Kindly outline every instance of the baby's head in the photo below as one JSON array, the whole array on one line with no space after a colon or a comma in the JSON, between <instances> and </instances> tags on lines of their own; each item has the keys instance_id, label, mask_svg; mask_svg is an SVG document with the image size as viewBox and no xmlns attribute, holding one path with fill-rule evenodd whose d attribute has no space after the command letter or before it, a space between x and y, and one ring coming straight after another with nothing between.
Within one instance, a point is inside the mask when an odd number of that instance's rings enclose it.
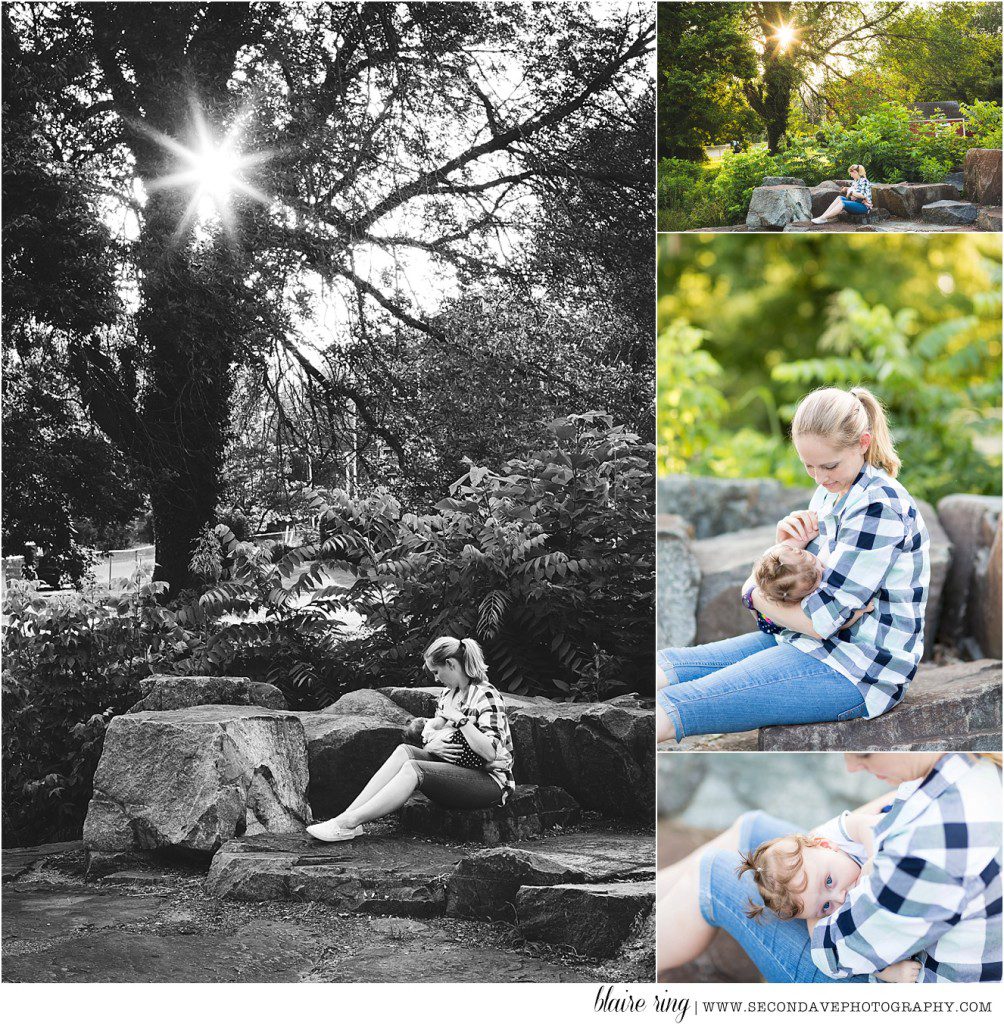
<instances>
[{"instance_id":1,"label":"baby's head","mask_svg":"<svg viewBox=\"0 0 1004 1024\"><path fill-rule=\"evenodd\" d=\"M417 717L412 719L402 731L403 742L406 744L419 747L423 746L423 730L428 720L425 718Z\"/></svg>"},{"instance_id":2,"label":"baby's head","mask_svg":"<svg viewBox=\"0 0 1004 1024\"><path fill-rule=\"evenodd\" d=\"M825 840L811 835L795 834L767 841L743 857L738 872L739 877L750 870L764 905L751 903L746 915L751 918L759 917L768 907L781 919L812 919L829 916L843 904L848 890L857 882L861 870L854 859Z\"/></svg>"},{"instance_id":3,"label":"baby's head","mask_svg":"<svg viewBox=\"0 0 1004 1024\"><path fill-rule=\"evenodd\" d=\"M809 552L780 542L767 550L756 562L753 569L753 579L757 587L768 599L788 603L798 603L818 587L822 579L823 567L818 558Z\"/></svg>"}]
</instances>

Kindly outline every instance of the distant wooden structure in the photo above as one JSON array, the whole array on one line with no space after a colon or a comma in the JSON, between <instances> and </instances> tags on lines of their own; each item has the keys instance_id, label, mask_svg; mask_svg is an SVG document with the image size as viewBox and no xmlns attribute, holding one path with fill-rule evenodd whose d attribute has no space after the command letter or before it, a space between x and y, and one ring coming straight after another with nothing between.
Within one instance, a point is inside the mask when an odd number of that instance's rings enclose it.
<instances>
[{"instance_id":1,"label":"distant wooden structure","mask_svg":"<svg viewBox=\"0 0 1004 1024\"><path fill-rule=\"evenodd\" d=\"M963 136L967 134L965 127L965 119L958 101L939 101L914 103L907 106L913 115L910 121L910 127L912 131L920 131L922 125L934 123L938 118L938 114L942 115L945 123L954 125L956 134Z\"/></svg>"}]
</instances>

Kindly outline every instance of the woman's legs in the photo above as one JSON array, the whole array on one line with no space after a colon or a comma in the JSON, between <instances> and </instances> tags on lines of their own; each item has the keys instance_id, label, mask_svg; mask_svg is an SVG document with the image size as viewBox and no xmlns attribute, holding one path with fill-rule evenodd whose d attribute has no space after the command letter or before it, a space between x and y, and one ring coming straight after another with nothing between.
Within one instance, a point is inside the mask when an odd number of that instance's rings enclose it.
<instances>
[{"instance_id":1,"label":"woman's legs","mask_svg":"<svg viewBox=\"0 0 1004 1024\"><path fill-rule=\"evenodd\" d=\"M365 802L338 815L336 820L342 828L351 829L400 809L419 787L419 776L415 768L416 762L409 760L400 766L393 778L388 782L373 796Z\"/></svg>"},{"instance_id":2,"label":"woman's legs","mask_svg":"<svg viewBox=\"0 0 1004 1024\"><path fill-rule=\"evenodd\" d=\"M865 712L864 699L857 687L833 668L786 643L780 643L743 659L740 663L727 666L690 681L682 681L657 692L657 699L674 723L677 742L685 736L746 731L771 725L840 721L861 717Z\"/></svg>"},{"instance_id":3,"label":"woman's legs","mask_svg":"<svg viewBox=\"0 0 1004 1024\"><path fill-rule=\"evenodd\" d=\"M753 654L777 645L777 640L774 636L758 631L690 648L668 648L657 653L657 667L656 740L660 742L677 737L682 728L674 707L660 691L667 687L701 678L719 669L734 665Z\"/></svg>"},{"instance_id":4,"label":"woman's legs","mask_svg":"<svg viewBox=\"0 0 1004 1024\"><path fill-rule=\"evenodd\" d=\"M825 222L830 220L842 213L844 208L840 197L837 197L824 212L814 220L818 222Z\"/></svg>"},{"instance_id":5,"label":"woman's legs","mask_svg":"<svg viewBox=\"0 0 1004 1024\"><path fill-rule=\"evenodd\" d=\"M374 774L370 780L359 794L339 817L356 810L375 796L398 774L402 765L411 759L409 751L417 749L404 744L397 746L385 762Z\"/></svg>"}]
</instances>

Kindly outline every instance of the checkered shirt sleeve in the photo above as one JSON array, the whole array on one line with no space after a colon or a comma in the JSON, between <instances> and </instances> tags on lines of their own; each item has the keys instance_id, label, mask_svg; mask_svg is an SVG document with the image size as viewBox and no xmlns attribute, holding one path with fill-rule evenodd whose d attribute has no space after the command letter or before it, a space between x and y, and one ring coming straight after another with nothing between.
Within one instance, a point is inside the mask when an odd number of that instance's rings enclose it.
<instances>
[{"instance_id":1,"label":"checkered shirt sleeve","mask_svg":"<svg viewBox=\"0 0 1004 1024\"><path fill-rule=\"evenodd\" d=\"M898 509L885 500L871 500L851 510L842 518L830 559L828 570L824 575L821 587L802 601L802 606L820 637L827 639L842 628L855 612L869 603L882 583L891 565L899 558L907 532L907 527Z\"/></svg>"},{"instance_id":2,"label":"checkered shirt sleeve","mask_svg":"<svg viewBox=\"0 0 1004 1024\"><path fill-rule=\"evenodd\" d=\"M835 979L874 972L912 956L921 962L920 982L1001 980L1001 830L999 770L986 763L976 765L968 755L952 754L943 757L920 786L910 783L900 789L905 792L878 825L873 871L850 894L840 910L817 924L812 935L812 959L821 972Z\"/></svg>"},{"instance_id":3,"label":"checkered shirt sleeve","mask_svg":"<svg viewBox=\"0 0 1004 1024\"><path fill-rule=\"evenodd\" d=\"M866 200L871 201L872 197L872 186L867 178L861 177L852 183L851 187L852 191L864 196Z\"/></svg>"}]
</instances>

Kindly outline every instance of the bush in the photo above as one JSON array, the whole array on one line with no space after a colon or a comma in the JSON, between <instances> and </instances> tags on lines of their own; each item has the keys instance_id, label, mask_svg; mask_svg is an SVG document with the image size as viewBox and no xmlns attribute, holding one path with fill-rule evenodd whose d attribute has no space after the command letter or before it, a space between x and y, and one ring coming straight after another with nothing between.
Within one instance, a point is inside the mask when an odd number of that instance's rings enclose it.
<instances>
[{"instance_id":1,"label":"bush","mask_svg":"<svg viewBox=\"0 0 1004 1024\"><path fill-rule=\"evenodd\" d=\"M583 699L650 689L653 643L652 448L598 412L553 422L550 447L506 464L496 473L474 465L430 515L403 512L394 498L381 490L361 501L340 493L313 492L310 511L321 520L323 540L293 550L275 567L255 561L221 529L228 565L223 582L205 593L191 615L219 623L236 613L247 620L222 625L206 653L212 664L229 668L255 658L268 660L273 682L290 684L319 704L360 686L409 685L421 678L421 651L437 634L476 637L486 650L492 680L503 690ZM365 628L350 635L337 617L350 609L363 615Z\"/></svg>"},{"instance_id":2,"label":"bush","mask_svg":"<svg viewBox=\"0 0 1004 1024\"><path fill-rule=\"evenodd\" d=\"M749 207L753 189L761 185L765 176L783 174L778 159L767 152L766 145L756 145L741 153L726 153L712 187L713 199L723 207L727 223L731 224L744 220Z\"/></svg>"},{"instance_id":3,"label":"bush","mask_svg":"<svg viewBox=\"0 0 1004 1024\"><path fill-rule=\"evenodd\" d=\"M657 177L657 193L659 216L659 231L680 231L695 227L714 226L726 223L724 208L713 198L711 189L718 172L717 168L690 161L677 159L664 159L659 162Z\"/></svg>"},{"instance_id":4,"label":"bush","mask_svg":"<svg viewBox=\"0 0 1004 1024\"><path fill-rule=\"evenodd\" d=\"M174 615L156 602L167 585L135 582L117 599L105 603L85 594L40 598L34 585L11 581L5 596L2 759L3 763L3 837L5 846L30 845L79 837L92 791L92 782L109 719L125 711L143 695L142 680L153 672L181 668L196 650L198 640L179 627Z\"/></svg>"},{"instance_id":5,"label":"bush","mask_svg":"<svg viewBox=\"0 0 1004 1024\"><path fill-rule=\"evenodd\" d=\"M976 100L972 105L960 104L966 121L966 129L970 136L970 145L975 148L1002 148L1002 123L1001 108L998 103Z\"/></svg>"}]
</instances>

